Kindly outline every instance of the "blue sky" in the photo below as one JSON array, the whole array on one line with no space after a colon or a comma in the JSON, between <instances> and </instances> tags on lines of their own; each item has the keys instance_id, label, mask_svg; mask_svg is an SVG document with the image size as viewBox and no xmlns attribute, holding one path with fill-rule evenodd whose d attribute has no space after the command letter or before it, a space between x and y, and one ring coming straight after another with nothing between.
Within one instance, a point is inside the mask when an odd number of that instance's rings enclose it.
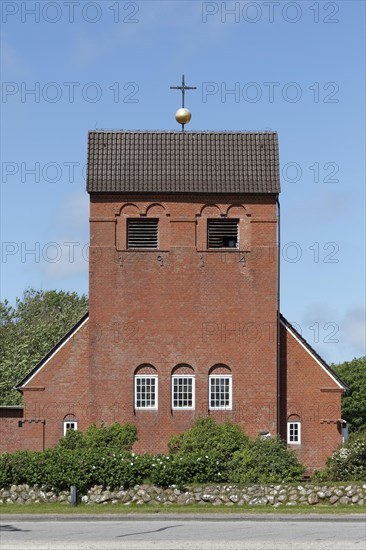
<instances>
[{"instance_id":1,"label":"blue sky","mask_svg":"<svg viewBox=\"0 0 366 550\"><path fill-rule=\"evenodd\" d=\"M187 84L197 86L197 91L187 93L186 104L194 114L188 130L277 130L279 134L282 188L281 201L281 310L318 352L331 362L346 360L365 353L365 104L365 4L361 1L321 2L299 2L101 1L59 1L32 2L2 1L2 149L2 263L1 298L12 302L28 287L88 292L88 196L85 191L87 131L94 128L131 129L178 129L173 115L180 104L180 94L168 88L179 83L184 72Z\"/></svg>"}]
</instances>

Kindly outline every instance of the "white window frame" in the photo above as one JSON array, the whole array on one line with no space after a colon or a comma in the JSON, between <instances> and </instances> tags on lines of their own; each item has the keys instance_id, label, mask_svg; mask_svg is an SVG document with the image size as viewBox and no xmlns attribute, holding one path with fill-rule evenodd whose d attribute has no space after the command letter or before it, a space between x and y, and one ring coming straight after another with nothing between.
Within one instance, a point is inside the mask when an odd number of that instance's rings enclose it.
<instances>
[{"instance_id":1,"label":"white window frame","mask_svg":"<svg viewBox=\"0 0 366 550\"><path fill-rule=\"evenodd\" d=\"M295 420L288 420L287 423L287 443L290 445L300 445L301 443L301 421ZM298 435L296 441L290 441L290 437L291 427L293 425L297 425L297 431Z\"/></svg>"},{"instance_id":2,"label":"white window frame","mask_svg":"<svg viewBox=\"0 0 366 550\"><path fill-rule=\"evenodd\" d=\"M77 430L78 422L75 420L71 420L64 420L63 423L63 435L65 436L68 430L72 430L75 431ZM71 427L72 424L73 427ZM69 424L70 426L68 426Z\"/></svg>"},{"instance_id":3,"label":"white window frame","mask_svg":"<svg viewBox=\"0 0 366 550\"><path fill-rule=\"evenodd\" d=\"M209 375L209 386L208 390L209 394L208 396L209 402L209 410L232 410L232 375L224 374L211 374L213 375ZM229 405L216 406L212 406L211 401L211 383L212 383L214 379L229 379Z\"/></svg>"},{"instance_id":4,"label":"white window frame","mask_svg":"<svg viewBox=\"0 0 366 550\"><path fill-rule=\"evenodd\" d=\"M195 408L195 376L193 375L189 375L185 374L179 375L172 375L171 390L171 396L172 410L194 410ZM191 379L192 381L192 406L175 406L174 403L174 380L176 380L177 379Z\"/></svg>"},{"instance_id":5,"label":"white window frame","mask_svg":"<svg viewBox=\"0 0 366 550\"><path fill-rule=\"evenodd\" d=\"M141 375L138 374L134 376L134 404L135 410L157 410L158 408L158 375L153 375L149 374ZM137 403L137 380L140 379L154 379L155 381L155 401L154 405L146 406L138 406Z\"/></svg>"}]
</instances>

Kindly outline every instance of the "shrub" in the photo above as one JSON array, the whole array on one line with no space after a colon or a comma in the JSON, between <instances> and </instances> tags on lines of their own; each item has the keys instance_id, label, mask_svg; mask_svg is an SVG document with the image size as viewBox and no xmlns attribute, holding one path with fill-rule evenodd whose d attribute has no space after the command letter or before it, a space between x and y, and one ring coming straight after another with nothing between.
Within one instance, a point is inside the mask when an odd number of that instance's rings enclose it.
<instances>
[{"instance_id":1,"label":"shrub","mask_svg":"<svg viewBox=\"0 0 366 550\"><path fill-rule=\"evenodd\" d=\"M285 443L278 439L268 439L259 438L249 441L245 447L234 453L232 460L229 466L230 476L229 481L242 484L259 483L273 483L298 481L302 479L305 468L298 460L295 454L292 450L288 449Z\"/></svg>"},{"instance_id":2,"label":"shrub","mask_svg":"<svg viewBox=\"0 0 366 550\"><path fill-rule=\"evenodd\" d=\"M128 451L137 437L135 427L129 424L96 427L92 426L83 433L75 431L69 431L56 447L42 452L28 451L0 455L0 486L25 483L42 485L60 490L66 489L75 484L79 490L84 490L94 485L108 486L112 488L127 487L142 483L147 479L153 483L162 486L175 485L182 487L194 483L215 483L224 482L247 483L264 483L296 481L302 477L305 468L298 462L294 453L287 449L286 445L278 440L249 439L238 426L229 423L219 424L211 418L205 418L198 421L190 430L171 439L169 446L172 452L168 455L138 455ZM365 454L365 443L362 450Z\"/></svg>"},{"instance_id":3,"label":"shrub","mask_svg":"<svg viewBox=\"0 0 366 550\"><path fill-rule=\"evenodd\" d=\"M89 448L120 451L131 451L133 445L137 440L137 427L128 423L122 425L117 422L107 427L103 423L99 428L94 424L89 426L85 432L68 430L65 436L60 441L58 446L62 448L71 450L76 449Z\"/></svg>"},{"instance_id":4,"label":"shrub","mask_svg":"<svg viewBox=\"0 0 366 550\"><path fill-rule=\"evenodd\" d=\"M168 443L169 451L174 454L178 453L181 454L198 453L205 455L215 453L223 459L230 459L233 453L246 445L249 439L244 433L239 426L230 422L218 423L211 417L206 417L197 420L192 428L185 432L172 437Z\"/></svg>"},{"instance_id":5,"label":"shrub","mask_svg":"<svg viewBox=\"0 0 366 550\"><path fill-rule=\"evenodd\" d=\"M114 452L98 449L84 449L73 450L60 447L56 447L42 452L28 451L0 455L0 486L4 487L13 484L21 484L26 483L30 485L36 484L61 490L67 489L72 485L77 485L79 490L84 490L96 484L115 488L123 486L127 487L142 483L149 473L152 458L148 455L137 455L127 452Z\"/></svg>"},{"instance_id":6,"label":"shrub","mask_svg":"<svg viewBox=\"0 0 366 550\"><path fill-rule=\"evenodd\" d=\"M78 449L85 448L85 440L84 435L81 431L77 430L67 430L65 436L61 438L58 444L58 448L73 450Z\"/></svg>"},{"instance_id":7,"label":"shrub","mask_svg":"<svg viewBox=\"0 0 366 550\"><path fill-rule=\"evenodd\" d=\"M314 475L314 479L321 481L365 481L366 477L366 432L356 432L350 436L349 441L332 454L327 460L325 469L317 471Z\"/></svg>"},{"instance_id":8,"label":"shrub","mask_svg":"<svg viewBox=\"0 0 366 550\"><path fill-rule=\"evenodd\" d=\"M211 452L207 454L197 453L164 455L153 457L151 464L149 479L154 484L165 487L173 484L182 487L194 483L204 483L213 482L218 483L226 481L226 461L216 453Z\"/></svg>"}]
</instances>

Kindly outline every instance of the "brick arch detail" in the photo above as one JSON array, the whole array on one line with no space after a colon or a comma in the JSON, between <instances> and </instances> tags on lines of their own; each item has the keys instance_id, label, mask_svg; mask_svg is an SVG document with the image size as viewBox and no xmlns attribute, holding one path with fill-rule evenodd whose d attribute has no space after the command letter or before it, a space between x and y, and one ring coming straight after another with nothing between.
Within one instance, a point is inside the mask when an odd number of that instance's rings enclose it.
<instances>
[{"instance_id":1,"label":"brick arch detail","mask_svg":"<svg viewBox=\"0 0 366 550\"><path fill-rule=\"evenodd\" d=\"M208 217L212 217L221 216L224 214L221 207L218 205L214 203L208 203L203 205L198 215L198 216L206 218Z\"/></svg>"},{"instance_id":2,"label":"brick arch detail","mask_svg":"<svg viewBox=\"0 0 366 550\"><path fill-rule=\"evenodd\" d=\"M117 210L116 215L117 216L122 216L120 215L127 216L139 216L141 215L141 211L139 207L136 204L132 203L126 203L121 206L119 210Z\"/></svg>"},{"instance_id":3,"label":"brick arch detail","mask_svg":"<svg viewBox=\"0 0 366 550\"><path fill-rule=\"evenodd\" d=\"M250 212L247 207L240 203L234 203L230 205L229 205L225 213L227 217L238 218L243 217L247 215L250 215Z\"/></svg>"},{"instance_id":4,"label":"brick arch detail","mask_svg":"<svg viewBox=\"0 0 366 550\"><path fill-rule=\"evenodd\" d=\"M219 375L217 374L231 375L232 373L231 368L224 364L219 363L221 364L216 364L212 366L209 370L209 375Z\"/></svg>"},{"instance_id":5,"label":"brick arch detail","mask_svg":"<svg viewBox=\"0 0 366 550\"><path fill-rule=\"evenodd\" d=\"M172 370L172 375L182 375L186 374L190 375L194 375L195 372L193 367L187 364L177 364Z\"/></svg>"},{"instance_id":6,"label":"brick arch detail","mask_svg":"<svg viewBox=\"0 0 366 550\"><path fill-rule=\"evenodd\" d=\"M163 215L168 216L169 216L169 212L164 204L160 203L151 203L146 206L144 214L145 215L149 217L158 217Z\"/></svg>"},{"instance_id":7,"label":"brick arch detail","mask_svg":"<svg viewBox=\"0 0 366 550\"><path fill-rule=\"evenodd\" d=\"M63 422L69 422L67 421L73 422L77 422L77 418L75 414L68 413L70 414L65 415L63 419Z\"/></svg>"},{"instance_id":8,"label":"brick arch detail","mask_svg":"<svg viewBox=\"0 0 366 550\"><path fill-rule=\"evenodd\" d=\"M287 420L287 422L301 422L301 418L299 414L295 413L288 415Z\"/></svg>"},{"instance_id":9,"label":"brick arch detail","mask_svg":"<svg viewBox=\"0 0 366 550\"><path fill-rule=\"evenodd\" d=\"M153 365L147 363L143 364L142 364L135 368L134 375L148 375L157 374L157 370Z\"/></svg>"}]
</instances>

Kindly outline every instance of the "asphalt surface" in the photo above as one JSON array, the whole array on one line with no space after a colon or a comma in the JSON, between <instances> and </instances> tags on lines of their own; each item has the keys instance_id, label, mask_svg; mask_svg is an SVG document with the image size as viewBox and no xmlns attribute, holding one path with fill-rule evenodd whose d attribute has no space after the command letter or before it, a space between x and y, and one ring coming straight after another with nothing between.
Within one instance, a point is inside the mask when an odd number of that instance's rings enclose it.
<instances>
[{"instance_id":1,"label":"asphalt surface","mask_svg":"<svg viewBox=\"0 0 366 550\"><path fill-rule=\"evenodd\" d=\"M109 520L101 516L78 518L74 516L66 518L34 517L30 519L2 515L1 520L1 550L162 550L366 550L366 524L364 515L340 517L336 515L312 517L284 516L225 516L199 517L179 515L162 517L114 516Z\"/></svg>"}]
</instances>

